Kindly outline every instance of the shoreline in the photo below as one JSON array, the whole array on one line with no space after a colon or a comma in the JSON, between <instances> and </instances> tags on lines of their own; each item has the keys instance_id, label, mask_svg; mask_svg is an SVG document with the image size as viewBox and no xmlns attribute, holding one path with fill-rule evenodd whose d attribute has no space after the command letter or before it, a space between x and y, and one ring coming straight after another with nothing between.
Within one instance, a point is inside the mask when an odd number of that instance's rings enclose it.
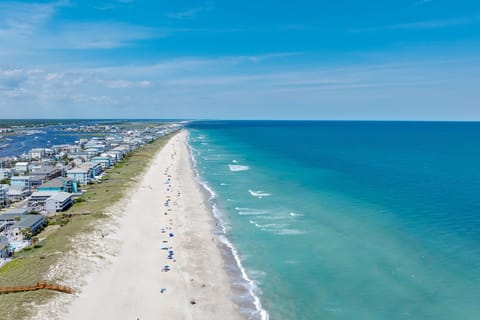
<instances>
[{"instance_id":1,"label":"shoreline","mask_svg":"<svg viewBox=\"0 0 480 320\"><path fill-rule=\"evenodd\" d=\"M190 163L195 175L195 179L201 192L202 192L206 203L212 217L215 222L216 230L216 234L218 237L218 246L224 260L225 268L229 276L234 294L233 300L240 308L240 312L249 319L269 320L269 313L264 309L258 296L255 292L258 288L254 282L248 276L245 269L242 264L238 252L227 236L227 232L224 221L221 216L222 215L215 202L217 195L210 187L207 182L203 180L197 169L197 165L194 154L194 150L188 142L189 134L186 142L190 156Z\"/></svg>"},{"instance_id":2,"label":"shoreline","mask_svg":"<svg viewBox=\"0 0 480 320\"><path fill-rule=\"evenodd\" d=\"M243 319L239 306L234 303L234 294L215 230L215 220L208 208L190 162L186 131L182 130L171 138L154 157L137 186L117 204L119 208L123 205L122 214L114 214L115 218L106 237L99 241L110 242L110 246L106 245L107 258L91 272L79 276L76 280L81 290L72 302L60 298L40 307L36 319L83 319L87 318L122 319L149 319L161 317L172 319ZM169 271L161 272L168 265ZM54 311L44 312L53 307ZM89 264L94 259L89 257Z\"/></svg>"}]
</instances>

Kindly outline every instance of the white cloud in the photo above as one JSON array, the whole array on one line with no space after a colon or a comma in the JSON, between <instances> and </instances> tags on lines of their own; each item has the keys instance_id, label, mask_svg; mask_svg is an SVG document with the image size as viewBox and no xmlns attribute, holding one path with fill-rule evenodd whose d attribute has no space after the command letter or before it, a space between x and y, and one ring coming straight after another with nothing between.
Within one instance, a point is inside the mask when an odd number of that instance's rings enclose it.
<instances>
[{"instance_id":1,"label":"white cloud","mask_svg":"<svg viewBox=\"0 0 480 320\"><path fill-rule=\"evenodd\" d=\"M399 30L411 30L430 29L451 27L458 26L480 23L480 16L469 16L467 17L460 17L448 19L440 20L434 20L420 21L398 24L376 27L350 29L349 32L374 32L378 31Z\"/></svg>"},{"instance_id":2,"label":"white cloud","mask_svg":"<svg viewBox=\"0 0 480 320\"><path fill-rule=\"evenodd\" d=\"M97 80L98 83L103 85L109 88L116 89L137 88L146 88L151 86L152 82L147 80L137 81L123 80L119 79L117 80Z\"/></svg>"},{"instance_id":3,"label":"white cloud","mask_svg":"<svg viewBox=\"0 0 480 320\"><path fill-rule=\"evenodd\" d=\"M0 3L0 46L9 50L26 51L52 49L108 49L129 46L141 40L166 36L172 30L156 30L143 26L117 22L88 22L80 23L64 21L54 21L54 16L60 8L66 6L68 2L37 3L26 3L8 2Z\"/></svg>"},{"instance_id":4,"label":"white cloud","mask_svg":"<svg viewBox=\"0 0 480 320\"><path fill-rule=\"evenodd\" d=\"M128 46L137 41L157 37L163 36L162 34L156 33L152 29L145 27L135 25L118 23L71 23L64 26L57 32L44 34L42 38L43 46L50 48L79 49L105 49ZM37 45L42 46L42 44Z\"/></svg>"},{"instance_id":5,"label":"white cloud","mask_svg":"<svg viewBox=\"0 0 480 320\"><path fill-rule=\"evenodd\" d=\"M120 116L126 117L143 116L226 117L230 116L247 117L254 114L261 117L261 112L272 115L281 115L271 108L278 106L299 112L290 114L290 116L302 117L302 107L309 108L309 114L315 114L311 106L379 105L397 100L419 106L408 99L419 95L424 99L429 97L438 103L453 91L451 83L467 84L461 93L471 97L476 95L468 90L480 81L478 62L439 62L407 64L385 64L348 66L333 68L280 66L268 64L268 59L276 59L283 54L264 54L255 60L248 56L220 57L213 59L192 58L167 60L145 65L125 65L91 68L60 66L36 68L16 68L0 69L0 109L5 117L21 116L20 111L30 110L29 116L107 117ZM232 112L228 111L235 107L239 110Z\"/></svg>"},{"instance_id":6,"label":"white cloud","mask_svg":"<svg viewBox=\"0 0 480 320\"><path fill-rule=\"evenodd\" d=\"M179 12L171 13L167 15L168 18L175 19L180 19L191 18L196 16L202 13L212 10L212 5L209 1L202 6L192 8Z\"/></svg>"},{"instance_id":7,"label":"white cloud","mask_svg":"<svg viewBox=\"0 0 480 320\"><path fill-rule=\"evenodd\" d=\"M34 3L12 2L8 1L0 3L0 39L16 36L29 36L49 21L56 13L57 9L68 4L69 3L64 1L47 3Z\"/></svg>"}]
</instances>

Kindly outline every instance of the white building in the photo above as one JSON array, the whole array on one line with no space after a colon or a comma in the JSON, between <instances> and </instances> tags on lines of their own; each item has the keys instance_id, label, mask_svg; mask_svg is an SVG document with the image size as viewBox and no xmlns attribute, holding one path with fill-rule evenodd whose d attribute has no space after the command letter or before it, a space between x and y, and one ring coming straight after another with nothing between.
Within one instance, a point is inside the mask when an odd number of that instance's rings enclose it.
<instances>
[{"instance_id":1,"label":"white building","mask_svg":"<svg viewBox=\"0 0 480 320\"><path fill-rule=\"evenodd\" d=\"M31 177L29 176L12 176L10 182L11 187L12 189L23 190L25 189L30 190L31 188Z\"/></svg>"},{"instance_id":2,"label":"white building","mask_svg":"<svg viewBox=\"0 0 480 320\"><path fill-rule=\"evenodd\" d=\"M75 180L81 184L86 184L90 182L91 182L92 176L91 169L77 168L72 168L74 169L67 170L67 177L72 179Z\"/></svg>"},{"instance_id":3,"label":"white building","mask_svg":"<svg viewBox=\"0 0 480 320\"><path fill-rule=\"evenodd\" d=\"M59 193L59 191L36 191L38 192L34 192L31 194L29 204L33 206L38 205L44 205L49 198Z\"/></svg>"},{"instance_id":4,"label":"white building","mask_svg":"<svg viewBox=\"0 0 480 320\"><path fill-rule=\"evenodd\" d=\"M98 163L86 162L81 165L80 168L88 170L90 170L90 172L93 178L94 177L98 176L102 173L103 169L100 163Z\"/></svg>"},{"instance_id":5,"label":"white building","mask_svg":"<svg viewBox=\"0 0 480 320\"><path fill-rule=\"evenodd\" d=\"M46 200L45 205L47 212L52 213L66 210L67 209L73 204L73 198L71 194L66 192L59 192L57 193Z\"/></svg>"},{"instance_id":6,"label":"white building","mask_svg":"<svg viewBox=\"0 0 480 320\"><path fill-rule=\"evenodd\" d=\"M27 172L28 172L29 167L29 163L27 162L17 162L15 165L15 170L19 173L23 174Z\"/></svg>"},{"instance_id":7,"label":"white building","mask_svg":"<svg viewBox=\"0 0 480 320\"><path fill-rule=\"evenodd\" d=\"M17 190L19 189L10 188L8 191L8 199L12 202L21 201L27 197L31 194L31 191L29 189Z\"/></svg>"},{"instance_id":8,"label":"white building","mask_svg":"<svg viewBox=\"0 0 480 320\"><path fill-rule=\"evenodd\" d=\"M42 159L45 155L46 154L45 149L41 148L35 148L30 150L29 155L30 159Z\"/></svg>"},{"instance_id":9,"label":"white building","mask_svg":"<svg viewBox=\"0 0 480 320\"><path fill-rule=\"evenodd\" d=\"M110 168L111 164L111 159L108 157L107 156L103 157L99 156L100 157L95 157L91 159L91 162L95 164L100 164L103 170L104 169Z\"/></svg>"}]
</instances>

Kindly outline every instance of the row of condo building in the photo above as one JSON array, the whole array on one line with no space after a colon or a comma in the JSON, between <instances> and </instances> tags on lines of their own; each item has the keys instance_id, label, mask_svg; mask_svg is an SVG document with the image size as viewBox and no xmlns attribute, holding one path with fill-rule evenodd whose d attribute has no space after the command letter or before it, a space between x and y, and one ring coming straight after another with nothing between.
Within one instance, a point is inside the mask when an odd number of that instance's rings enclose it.
<instances>
[{"instance_id":1,"label":"row of condo building","mask_svg":"<svg viewBox=\"0 0 480 320\"><path fill-rule=\"evenodd\" d=\"M32 149L22 161L11 163L9 168L0 168L0 181L9 183L0 184L0 208L7 206L12 203L28 199L29 204L40 207L42 211L53 212L64 210L70 204L70 200L64 199L66 195L59 197L61 201L48 205L46 195L50 195L55 200L54 193L64 193L72 195L80 194L79 186L97 181L102 175L104 171L123 159L127 154L147 143L176 129L178 127L173 125L161 130L132 130L102 138L96 137L89 139L82 139L74 144L54 146L48 149L38 148Z\"/></svg>"},{"instance_id":2,"label":"row of condo building","mask_svg":"<svg viewBox=\"0 0 480 320\"><path fill-rule=\"evenodd\" d=\"M0 263L11 257L14 251L19 250L30 243L30 238L42 230L47 223L44 215L35 213L53 213L67 210L74 202L74 197L81 194L80 186L91 182L99 178L104 171L123 159L127 154L146 143L177 129L175 124L163 130L154 132L146 131L129 131L121 135L110 136L103 138L82 139L75 144L54 146L49 149L36 148L31 150L28 155L20 161L9 163L9 167L0 169L0 180L9 184L0 184L0 208L7 207L13 203L23 201L15 208L7 208L5 212L0 215Z\"/></svg>"}]
</instances>

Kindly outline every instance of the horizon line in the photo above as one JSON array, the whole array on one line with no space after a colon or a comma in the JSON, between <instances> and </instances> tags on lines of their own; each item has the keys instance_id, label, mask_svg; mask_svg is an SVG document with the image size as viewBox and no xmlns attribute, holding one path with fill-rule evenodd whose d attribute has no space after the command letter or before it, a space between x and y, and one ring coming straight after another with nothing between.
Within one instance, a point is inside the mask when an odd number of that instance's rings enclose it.
<instances>
[{"instance_id":1,"label":"horizon line","mask_svg":"<svg viewBox=\"0 0 480 320\"><path fill-rule=\"evenodd\" d=\"M480 122L480 119L476 120L454 119L450 120L420 119L235 119L195 118L2 118L0 122L5 121L23 121L32 120L36 121L49 120L53 120L57 121L64 120L89 120L112 121L127 121L131 120L136 121L144 120L153 121L218 121L244 122L248 121L257 122L265 121L272 122L462 122L473 123Z\"/></svg>"}]
</instances>

